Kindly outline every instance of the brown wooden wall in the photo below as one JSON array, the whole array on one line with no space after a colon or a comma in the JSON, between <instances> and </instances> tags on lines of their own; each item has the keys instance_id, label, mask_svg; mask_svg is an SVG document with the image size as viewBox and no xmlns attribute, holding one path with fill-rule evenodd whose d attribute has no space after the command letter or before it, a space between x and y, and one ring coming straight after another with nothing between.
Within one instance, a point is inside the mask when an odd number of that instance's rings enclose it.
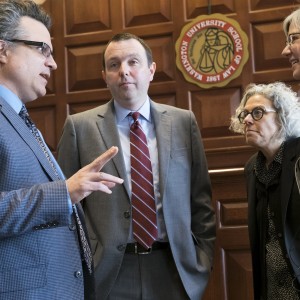
<instances>
[{"instance_id":1,"label":"brown wooden wall","mask_svg":"<svg viewBox=\"0 0 300 300\"><path fill-rule=\"evenodd\" d=\"M47 96L30 104L30 113L44 135L47 142L54 154L66 116L103 104L110 99L110 94L101 76L101 62L103 50L108 40L115 34L122 31L131 32L143 38L151 46L157 66L155 78L150 88L150 97L159 102L191 110L195 113L202 133L213 186L213 202L217 217L217 237L214 269L204 300L244 300L253 299L251 271L251 258L249 254L249 244L247 230L247 205L243 172L243 165L254 151L245 145L243 137L234 135L228 129L230 118L239 102L246 85L251 82L262 83L280 80L287 82L298 92L299 87L293 80L288 61L280 56L285 42L282 26L282 19L300 4L295 0L153 0L149 1L135 0L46 0L44 7L52 14L54 24L52 33L55 58L59 68L54 73L48 88ZM204 89L185 81L175 62L175 43L184 25L201 14L209 14L208 3L211 3L211 13L220 13L236 20L249 38L249 59L245 66L241 75L222 88Z\"/></svg>"}]
</instances>

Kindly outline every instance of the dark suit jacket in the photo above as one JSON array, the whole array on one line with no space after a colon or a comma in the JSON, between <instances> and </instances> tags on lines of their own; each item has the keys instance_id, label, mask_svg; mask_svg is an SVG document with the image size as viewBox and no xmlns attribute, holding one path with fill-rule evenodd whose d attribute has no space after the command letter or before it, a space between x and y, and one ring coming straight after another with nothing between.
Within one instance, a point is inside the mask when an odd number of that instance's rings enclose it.
<instances>
[{"instance_id":1,"label":"dark suit jacket","mask_svg":"<svg viewBox=\"0 0 300 300\"><path fill-rule=\"evenodd\" d=\"M71 217L67 200L68 194L63 174L59 174L61 177L59 181L40 147L24 122L8 104L5 100L0 97L0 299L10 300L23 299L29 300L46 299L56 300L84 299L84 286L81 257L76 228L74 221ZM91 279L85 283L92 283Z\"/></svg>"},{"instance_id":2,"label":"dark suit jacket","mask_svg":"<svg viewBox=\"0 0 300 300\"><path fill-rule=\"evenodd\" d=\"M163 212L168 236L173 256L180 276L187 293L192 300L199 300L203 294L208 280L212 264L213 248L215 237L215 219L211 204L211 188L207 168L205 155L201 140L200 134L193 112L165 105L157 104L151 101L151 114L155 124L159 159L159 181L163 207ZM121 265L128 237L131 219L127 217L130 210L130 193L117 126L115 120L113 101L91 110L70 116L67 118L59 148L58 160L67 177L83 166L89 163L99 155L114 145L119 147L120 151L117 156L104 167L103 171L125 179L124 184L115 187L111 195L95 193L87 198L84 204L85 214L94 254L97 290L99 299L106 299L114 283Z\"/></svg>"},{"instance_id":3,"label":"dark suit jacket","mask_svg":"<svg viewBox=\"0 0 300 300\"><path fill-rule=\"evenodd\" d=\"M299 164L300 146L300 137L286 142L283 156L282 169L280 180L280 185L281 189L280 193L281 209L281 213L283 224L285 247L286 245L287 254L289 258L295 274L300 283L300 220L299 216L300 208L300 200L299 191L296 180L300 182ZM253 276L255 300L259 300L262 291L261 282L261 271L262 265L259 259L260 248L259 241L259 236L261 229L257 226L256 211L256 194L255 185L256 177L254 171L254 165L257 153L248 162L245 167L245 172L247 180L248 214L249 235L250 239L253 269Z\"/></svg>"}]
</instances>

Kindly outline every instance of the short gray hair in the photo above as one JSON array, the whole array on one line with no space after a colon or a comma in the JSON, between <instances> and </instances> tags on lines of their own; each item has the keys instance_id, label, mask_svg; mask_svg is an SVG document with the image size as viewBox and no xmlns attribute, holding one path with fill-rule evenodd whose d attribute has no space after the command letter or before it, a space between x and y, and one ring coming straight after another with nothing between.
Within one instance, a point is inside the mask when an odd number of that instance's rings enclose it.
<instances>
[{"instance_id":1,"label":"short gray hair","mask_svg":"<svg viewBox=\"0 0 300 300\"><path fill-rule=\"evenodd\" d=\"M252 84L248 85L246 89L240 104L236 110L236 114L231 117L231 126L228 128L234 132L244 134L244 125L239 122L238 116L245 106L249 98L255 95L261 95L273 102L273 105L277 112L277 120L280 129L278 135L286 140L287 140L293 137L300 137L300 106L297 95L290 87L281 82L276 82L269 84Z\"/></svg>"},{"instance_id":2,"label":"short gray hair","mask_svg":"<svg viewBox=\"0 0 300 300\"><path fill-rule=\"evenodd\" d=\"M0 38L1 40L18 38L21 31L19 27L21 17L27 16L40 22L45 25L48 30L50 29L51 25L51 17L38 5L34 1L30 0L0 0Z\"/></svg>"},{"instance_id":3,"label":"short gray hair","mask_svg":"<svg viewBox=\"0 0 300 300\"><path fill-rule=\"evenodd\" d=\"M288 35L289 27L293 24L296 28L300 30L300 8L294 11L284 19L283 24L283 29L286 36Z\"/></svg>"}]
</instances>

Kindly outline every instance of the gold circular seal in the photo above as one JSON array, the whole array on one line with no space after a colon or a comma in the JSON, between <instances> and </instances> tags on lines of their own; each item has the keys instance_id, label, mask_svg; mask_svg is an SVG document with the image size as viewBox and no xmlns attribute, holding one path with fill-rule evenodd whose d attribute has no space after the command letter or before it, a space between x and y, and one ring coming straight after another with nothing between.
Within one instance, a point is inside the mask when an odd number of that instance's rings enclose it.
<instances>
[{"instance_id":1,"label":"gold circular seal","mask_svg":"<svg viewBox=\"0 0 300 300\"><path fill-rule=\"evenodd\" d=\"M232 80L240 75L243 67L247 61L249 56L248 47L248 39L246 34L241 30L240 26L236 21L221 14L213 14L209 15L203 15L198 17L183 27L180 36L176 42L176 64L186 80L203 88L209 88L215 86L225 86Z\"/></svg>"}]
</instances>

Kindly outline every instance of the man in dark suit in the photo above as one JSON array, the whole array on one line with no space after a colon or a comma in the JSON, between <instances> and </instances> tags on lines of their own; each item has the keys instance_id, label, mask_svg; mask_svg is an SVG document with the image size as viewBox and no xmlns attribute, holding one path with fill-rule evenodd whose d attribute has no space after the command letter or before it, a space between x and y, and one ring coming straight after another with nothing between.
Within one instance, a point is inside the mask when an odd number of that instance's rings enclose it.
<instances>
[{"instance_id":1,"label":"man in dark suit","mask_svg":"<svg viewBox=\"0 0 300 300\"><path fill-rule=\"evenodd\" d=\"M0 3L0 299L11 300L53 300L94 299L94 286L93 267L89 256L85 223L79 202L93 191L111 192L110 188L123 181L110 175L99 172L105 163L118 152L115 146L70 178L66 180L38 130L28 117L24 104L46 94L46 85L51 73L57 66L53 58L51 40L49 32L50 18L34 1L4 0Z\"/></svg>"},{"instance_id":2,"label":"man in dark suit","mask_svg":"<svg viewBox=\"0 0 300 300\"><path fill-rule=\"evenodd\" d=\"M143 40L132 34L125 33L114 36L105 49L103 76L114 98L104 105L88 111L70 116L67 119L59 146L58 159L67 176L71 176L79 169L93 160L99 151L103 151L116 144L122 153L106 165L104 171L124 179L124 185L115 187L114 194L99 198L99 194L95 193L87 198L83 205L90 234L96 269L95 274L97 289L97 299L132 300L142 299L163 300L167 299L178 300L189 299L198 300L202 297L210 275L214 250L215 230L215 218L211 203L211 188L204 151L199 130L193 112L156 103L149 99L148 94L149 85L153 78L156 66L152 59L151 50ZM133 112L140 112L139 122L147 138L152 168L156 219L157 235L151 247L142 246L133 227L138 223L133 216L137 209L131 202L132 193L136 202L137 195L131 189L138 184L132 178L129 138Z\"/></svg>"}]
</instances>

